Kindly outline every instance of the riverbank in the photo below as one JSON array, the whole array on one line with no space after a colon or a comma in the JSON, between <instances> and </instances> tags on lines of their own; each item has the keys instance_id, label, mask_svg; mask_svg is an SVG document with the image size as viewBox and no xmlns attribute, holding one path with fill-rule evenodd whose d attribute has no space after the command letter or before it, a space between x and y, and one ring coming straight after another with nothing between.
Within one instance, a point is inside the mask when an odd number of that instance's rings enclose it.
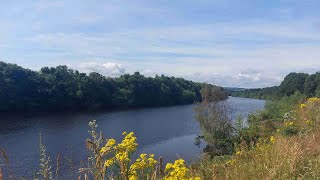
<instances>
[{"instance_id":1,"label":"riverbank","mask_svg":"<svg viewBox=\"0 0 320 180\"><path fill-rule=\"evenodd\" d=\"M260 112L253 115L249 118L249 127L243 129L239 134L240 140L235 149L233 154L229 156L222 156L210 157L206 155L198 162L192 165L191 168L195 174L203 179L238 179L242 180L251 179L318 179L320 176L320 115L320 98L310 98L307 100L298 101L294 104L290 104L291 110L286 113L280 118L274 119L279 114L269 114L276 109L282 113L284 107L283 102L273 102L272 106L276 106L272 109L268 109L268 105L265 111ZM287 100L287 104L291 103Z\"/></svg>"}]
</instances>

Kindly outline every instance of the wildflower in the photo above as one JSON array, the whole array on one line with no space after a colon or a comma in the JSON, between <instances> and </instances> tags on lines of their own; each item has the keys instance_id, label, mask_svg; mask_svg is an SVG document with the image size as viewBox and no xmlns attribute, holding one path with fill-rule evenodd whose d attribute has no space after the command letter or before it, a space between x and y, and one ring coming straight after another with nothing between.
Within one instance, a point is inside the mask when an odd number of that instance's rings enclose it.
<instances>
[{"instance_id":1,"label":"wildflower","mask_svg":"<svg viewBox=\"0 0 320 180\"><path fill-rule=\"evenodd\" d=\"M308 103L311 103L315 102L320 101L320 98L309 98L308 101Z\"/></svg>"},{"instance_id":2,"label":"wildflower","mask_svg":"<svg viewBox=\"0 0 320 180\"><path fill-rule=\"evenodd\" d=\"M189 180L201 180L201 178L199 177L191 177L193 178L189 178Z\"/></svg>"},{"instance_id":3,"label":"wildflower","mask_svg":"<svg viewBox=\"0 0 320 180\"><path fill-rule=\"evenodd\" d=\"M307 124L311 124L311 121L309 120L305 120L306 125Z\"/></svg>"},{"instance_id":4,"label":"wildflower","mask_svg":"<svg viewBox=\"0 0 320 180\"><path fill-rule=\"evenodd\" d=\"M171 163L167 163L165 169L166 171L170 170L173 166L173 164Z\"/></svg>"},{"instance_id":5,"label":"wildflower","mask_svg":"<svg viewBox=\"0 0 320 180\"><path fill-rule=\"evenodd\" d=\"M139 178L136 171L131 171L130 173L129 180L138 180Z\"/></svg>"},{"instance_id":6,"label":"wildflower","mask_svg":"<svg viewBox=\"0 0 320 180\"><path fill-rule=\"evenodd\" d=\"M300 108L305 108L306 106L306 104L300 104Z\"/></svg>"},{"instance_id":7,"label":"wildflower","mask_svg":"<svg viewBox=\"0 0 320 180\"><path fill-rule=\"evenodd\" d=\"M128 152L120 152L116 154L116 159L121 162L124 161L130 161L129 157Z\"/></svg>"},{"instance_id":8,"label":"wildflower","mask_svg":"<svg viewBox=\"0 0 320 180\"><path fill-rule=\"evenodd\" d=\"M113 165L115 161L114 162L114 158L110 158L112 159L107 159L109 160L105 161L104 167L106 168L109 167Z\"/></svg>"},{"instance_id":9,"label":"wildflower","mask_svg":"<svg viewBox=\"0 0 320 180\"><path fill-rule=\"evenodd\" d=\"M280 132L280 129L277 129L276 132Z\"/></svg>"},{"instance_id":10,"label":"wildflower","mask_svg":"<svg viewBox=\"0 0 320 180\"><path fill-rule=\"evenodd\" d=\"M100 153L102 155L107 154L116 143L116 140L112 139L109 139L104 147L101 148Z\"/></svg>"},{"instance_id":11,"label":"wildflower","mask_svg":"<svg viewBox=\"0 0 320 180\"><path fill-rule=\"evenodd\" d=\"M154 158L154 154L146 155L148 154L140 154L140 158L139 158L130 166L129 170L129 174L133 175L132 176L132 179L134 179L134 174L137 174L138 170L139 171L145 172L148 169L152 168L152 170L157 162Z\"/></svg>"},{"instance_id":12,"label":"wildflower","mask_svg":"<svg viewBox=\"0 0 320 180\"><path fill-rule=\"evenodd\" d=\"M235 161L237 160L233 159L226 162L228 163L225 164L229 165L227 164L233 165L237 162Z\"/></svg>"},{"instance_id":13,"label":"wildflower","mask_svg":"<svg viewBox=\"0 0 320 180\"><path fill-rule=\"evenodd\" d=\"M129 178L129 180L139 180L139 179L137 175L131 175Z\"/></svg>"},{"instance_id":14,"label":"wildflower","mask_svg":"<svg viewBox=\"0 0 320 180\"><path fill-rule=\"evenodd\" d=\"M275 142L276 141L274 136L271 136L270 139L271 144L274 144Z\"/></svg>"},{"instance_id":15,"label":"wildflower","mask_svg":"<svg viewBox=\"0 0 320 180\"><path fill-rule=\"evenodd\" d=\"M240 150L236 152L236 155L241 155L242 153Z\"/></svg>"},{"instance_id":16,"label":"wildflower","mask_svg":"<svg viewBox=\"0 0 320 180\"><path fill-rule=\"evenodd\" d=\"M172 164L173 163L169 163L166 165L165 172L167 172L167 174L164 178L165 180L174 179L186 179L187 174L189 171L189 169L184 165L185 161L182 159L178 159Z\"/></svg>"},{"instance_id":17,"label":"wildflower","mask_svg":"<svg viewBox=\"0 0 320 180\"><path fill-rule=\"evenodd\" d=\"M133 132L130 132L128 135L125 131L123 134L125 136L122 142L119 144L118 145L115 149L119 151L125 151L125 150L129 152L134 152L136 149L138 145L136 142L136 137L135 137Z\"/></svg>"},{"instance_id":18,"label":"wildflower","mask_svg":"<svg viewBox=\"0 0 320 180\"><path fill-rule=\"evenodd\" d=\"M289 126L293 126L295 124L291 121L287 121L286 123L285 121L285 126L288 127Z\"/></svg>"}]
</instances>

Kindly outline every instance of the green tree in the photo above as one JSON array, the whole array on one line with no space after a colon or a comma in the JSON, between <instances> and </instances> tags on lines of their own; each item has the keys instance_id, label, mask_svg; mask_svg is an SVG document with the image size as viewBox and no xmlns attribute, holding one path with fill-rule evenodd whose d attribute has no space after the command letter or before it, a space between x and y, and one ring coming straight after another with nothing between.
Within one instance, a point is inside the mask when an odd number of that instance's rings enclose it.
<instances>
[{"instance_id":1,"label":"green tree","mask_svg":"<svg viewBox=\"0 0 320 180\"><path fill-rule=\"evenodd\" d=\"M285 77L283 82L280 85L280 92L284 95L290 96L290 95L294 94L295 91L298 91L302 93L304 92L304 86L306 78L310 75L303 73L290 73Z\"/></svg>"}]
</instances>

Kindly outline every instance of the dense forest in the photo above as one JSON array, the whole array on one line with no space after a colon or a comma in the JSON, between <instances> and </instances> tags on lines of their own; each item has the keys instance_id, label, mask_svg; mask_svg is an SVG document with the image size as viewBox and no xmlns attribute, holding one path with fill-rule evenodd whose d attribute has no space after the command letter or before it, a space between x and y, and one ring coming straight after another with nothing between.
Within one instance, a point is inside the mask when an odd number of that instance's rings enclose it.
<instances>
[{"instance_id":1,"label":"dense forest","mask_svg":"<svg viewBox=\"0 0 320 180\"><path fill-rule=\"evenodd\" d=\"M70 69L66 66L48 67L44 67L39 71L34 71L20 67L18 65L0 62L0 112L25 111L55 111L78 110L92 110L122 107L162 106L184 104L192 103L197 101L201 101L201 96L200 91L205 84L189 81L181 78L169 77L163 75L152 77L146 77L137 72L131 75L125 74L116 78L105 77L98 73L94 72L87 74L74 70ZM212 85L205 85L212 87Z\"/></svg>"},{"instance_id":2,"label":"dense forest","mask_svg":"<svg viewBox=\"0 0 320 180\"><path fill-rule=\"evenodd\" d=\"M296 92L303 94L307 97L320 97L320 74L318 71L317 73L309 75L310 74L300 73L291 73L287 75L279 86L270 87L254 89L249 89L238 91L234 91L230 93L230 95L235 96L253 98L265 99L269 99L286 96L290 96L294 94Z\"/></svg>"}]
</instances>

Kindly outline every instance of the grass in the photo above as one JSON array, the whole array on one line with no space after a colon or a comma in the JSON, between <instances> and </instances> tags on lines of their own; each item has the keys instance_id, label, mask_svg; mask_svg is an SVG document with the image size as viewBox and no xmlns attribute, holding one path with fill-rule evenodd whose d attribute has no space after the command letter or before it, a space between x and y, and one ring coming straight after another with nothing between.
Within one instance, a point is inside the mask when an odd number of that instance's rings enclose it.
<instances>
[{"instance_id":1,"label":"grass","mask_svg":"<svg viewBox=\"0 0 320 180\"><path fill-rule=\"evenodd\" d=\"M193 165L197 175L203 179L241 179L245 180L252 179L320 179L320 125L320 99L314 98L305 102L305 104L301 105L296 104L295 107L299 107L278 121L268 120L272 123L275 130L273 131L266 127L266 120L258 125L270 130L266 131L258 131L260 128L256 128L255 134L259 136L258 141L245 142L245 140L237 145L236 151L232 156L219 159L204 157L198 162ZM289 128L297 131L289 131L295 133L288 133ZM246 129L252 131L252 126Z\"/></svg>"},{"instance_id":2,"label":"grass","mask_svg":"<svg viewBox=\"0 0 320 180\"><path fill-rule=\"evenodd\" d=\"M205 163L206 172L201 168L197 170L198 174L204 179L245 179L243 180L252 179L317 179L320 175L320 133L316 132L317 133L311 133L306 136L299 136L285 137L281 135L276 135L274 144L264 144L247 151L241 151L241 153L233 155L228 161L224 160L219 162L208 160L202 160L201 164Z\"/></svg>"}]
</instances>

